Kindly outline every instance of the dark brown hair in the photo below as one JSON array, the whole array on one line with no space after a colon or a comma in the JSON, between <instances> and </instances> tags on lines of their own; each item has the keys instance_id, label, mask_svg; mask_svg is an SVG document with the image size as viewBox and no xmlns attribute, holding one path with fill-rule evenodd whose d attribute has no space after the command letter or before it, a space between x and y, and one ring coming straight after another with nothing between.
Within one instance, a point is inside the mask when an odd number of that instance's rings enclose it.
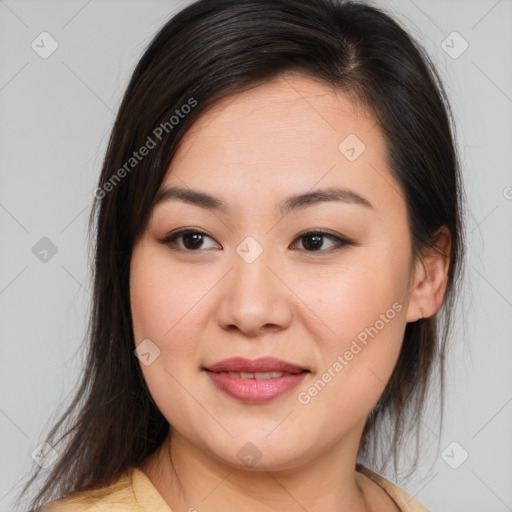
<instances>
[{"instance_id":1,"label":"dark brown hair","mask_svg":"<svg viewBox=\"0 0 512 512\"><path fill-rule=\"evenodd\" d=\"M145 229L155 199L181 138L199 117L220 100L272 80L288 72L308 76L349 95L356 102L372 110L385 137L389 153L389 164L406 200L414 255L419 255L422 248L435 246L435 236L440 226L447 226L452 238L447 290L442 308L436 316L407 324L401 354L388 384L367 421L360 444L361 460L374 460L378 449L388 450L395 463L405 435L419 429L432 374L439 373L441 416L443 411L445 350L451 331L456 286L460 281L464 247L461 220L462 190L449 104L438 75L425 52L392 18L379 9L361 3L330 0L198 0L173 16L153 38L134 70L114 124L98 184L89 224L89 236L93 241L93 302L87 334L87 358L81 381L72 401L45 439L61 454L46 476L44 485L31 504L33 508L69 493L104 486L113 482L126 468L137 465L160 446L167 435L170 426L149 395L134 349L129 292L129 268L133 245ZM25 493L40 471L39 467L21 493ZM151 146L150 140L155 144L143 157L140 148Z\"/></svg>"}]
</instances>

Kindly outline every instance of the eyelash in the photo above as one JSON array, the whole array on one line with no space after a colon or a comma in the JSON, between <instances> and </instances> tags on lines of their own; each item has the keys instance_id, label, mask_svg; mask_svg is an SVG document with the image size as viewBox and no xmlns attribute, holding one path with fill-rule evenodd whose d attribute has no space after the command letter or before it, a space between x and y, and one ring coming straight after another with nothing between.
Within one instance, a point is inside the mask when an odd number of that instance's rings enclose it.
<instances>
[{"instance_id":1,"label":"eyelash","mask_svg":"<svg viewBox=\"0 0 512 512\"><path fill-rule=\"evenodd\" d=\"M306 253L313 253L328 254L342 248L343 247L353 245L352 241L332 234L325 231L312 229L302 233L296 237L293 243L308 236L320 236L335 241L338 245L330 249L310 251L303 249ZM195 229L184 228L158 241L168 246L171 250L179 252L187 252L191 253L196 252L203 252L201 249L193 250L172 247L178 237L189 234L191 235L195 234L204 236L211 238L206 232Z\"/></svg>"}]
</instances>

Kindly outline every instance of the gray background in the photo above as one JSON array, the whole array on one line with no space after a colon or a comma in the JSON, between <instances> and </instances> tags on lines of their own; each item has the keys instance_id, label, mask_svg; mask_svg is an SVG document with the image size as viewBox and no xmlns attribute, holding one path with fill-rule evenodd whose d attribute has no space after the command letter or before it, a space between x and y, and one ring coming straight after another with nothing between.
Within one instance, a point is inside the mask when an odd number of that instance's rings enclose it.
<instances>
[{"instance_id":1,"label":"gray background","mask_svg":"<svg viewBox=\"0 0 512 512\"><path fill-rule=\"evenodd\" d=\"M34 462L30 454L45 440L45 434L75 387L83 359L83 340L91 289L86 240L86 223L110 128L128 79L146 44L171 14L189 2L161 1L24 1L0 0L0 180L0 242L1 374L0 414L1 448L0 512L14 510L13 501ZM468 197L467 235L469 250L464 288L448 364L449 381L447 411L438 454L435 414L425 420L424 459L413 480L397 481L433 511L512 511L512 386L510 328L512 304L511 240L512 178L512 80L511 53L512 1L381 1L373 3L390 11L424 44L444 78L457 121L459 145ZM56 51L45 60L30 46L46 30L59 43ZM58 251L42 262L31 249L44 237L50 239ZM45 51L52 47L46 38Z\"/></svg>"}]
</instances>

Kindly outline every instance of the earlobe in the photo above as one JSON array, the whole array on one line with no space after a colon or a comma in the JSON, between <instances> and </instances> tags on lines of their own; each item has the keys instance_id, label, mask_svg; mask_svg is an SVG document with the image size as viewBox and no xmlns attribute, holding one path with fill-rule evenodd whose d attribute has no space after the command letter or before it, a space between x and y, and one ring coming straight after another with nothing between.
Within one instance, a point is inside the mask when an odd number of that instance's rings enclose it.
<instances>
[{"instance_id":1,"label":"earlobe","mask_svg":"<svg viewBox=\"0 0 512 512\"><path fill-rule=\"evenodd\" d=\"M433 245L425 248L419 261L416 262L416 267L413 286L410 296L406 319L407 322L412 322L433 316L440 308L443 302L446 290L448 279L448 272L450 264L451 242L451 236L449 231L444 225L437 232L434 238Z\"/></svg>"}]
</instances>

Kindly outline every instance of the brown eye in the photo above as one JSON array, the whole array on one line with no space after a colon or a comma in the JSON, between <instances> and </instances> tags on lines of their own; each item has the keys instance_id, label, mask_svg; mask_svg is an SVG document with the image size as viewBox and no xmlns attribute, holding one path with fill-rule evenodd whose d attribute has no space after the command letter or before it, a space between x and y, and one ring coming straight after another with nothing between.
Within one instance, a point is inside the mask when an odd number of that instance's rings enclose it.
<instances>
[{"instance_id":1,"label":"brown eye","mask_svg":"<svg viewBox=\"0 0 512 512\"><path fill-rule=\"evenodd\" d=\"M173 250L177 251L192 252L200 252L203 250L219 247L215 244L210 247L204 247L207 239L214 240L202 230L183 229L168 236L162 240L159 241ZM346 239L323 231L311 230L300 235L296 238L295 242L302 240L302 250L309 252L330 253L344 246L353 244L352 242ZM326 248L326 239L334 243Z\"/></svg>"},{"instance_id":2,"label":"brown eye","mask_svg":"<svg viewBox=\"0 0 512 512\"><path fill-rule=\"evenodd\" d=\"M183 244L186 248L191 250L200 248L204 241L203 238L204 235L197 233L186 233L182 235Z\"/></svg>"},{"instance_id":3,"label":"brown eye","mask_svg":"<svg viewBox=\"0 0 512 512\"><path fill-rule=\"evenodd\" d=\"M201 231L188 229L190 230L182 230L172 234L165 238L161 242L169 246L171 249L181 251L195 252L201 249L205 249L204 244L206 239L212 239L205 233ZM181 244L177 242L181 239Z\"/></svg>"},{"instance_id":4,"label":"brown eye","mask_svg":"<svg viewBox=\"0 0 512 512\"><path fill-rule=\"evenodd\" d=\"M296 240L303 240L302 245L307 252L321 252L325 253L331 252L341 247L352 244L349 240L333 235L323 231L310 231L299 235ZM329 248L323 247L326 239L333 241L335 243Z\"/></svg>"},{"instance_id":5,"label":"brown eye","mask_svg":"<svg viewBox=\"0 0 512 512\"><path fill-rule=\"evenodd\" d=\"M306 250L310 250L310 249L314 251L321 249L322 246L324 241L324 236L322 235L317 234L313 235L307 235L302 237L303 241L303 245Z\"/></svg>"}]
</instances>

